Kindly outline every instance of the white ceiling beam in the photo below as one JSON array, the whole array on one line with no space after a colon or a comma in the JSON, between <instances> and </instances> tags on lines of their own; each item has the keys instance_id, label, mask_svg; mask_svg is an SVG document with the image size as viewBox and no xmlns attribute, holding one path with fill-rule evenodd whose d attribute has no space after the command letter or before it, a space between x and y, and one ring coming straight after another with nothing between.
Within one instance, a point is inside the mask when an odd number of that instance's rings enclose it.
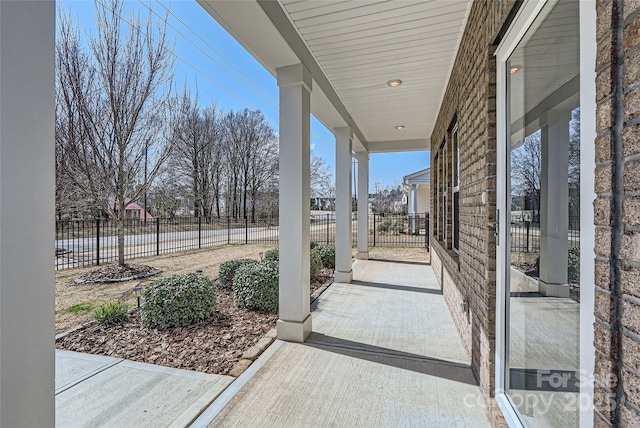
<instances>
[{"instance_id":1,"label":"white ceiling beam","mask_svg":"<svg viewBox=\"0 0 640 428\"><path fill-rule=\"evenodd\" d=\"M368 151L371 153L379 153L398 152L413 151L430 150L431 145L430 138L423 139L405 140L381 141L368 141Z\"/></svg>"}]
</instances>

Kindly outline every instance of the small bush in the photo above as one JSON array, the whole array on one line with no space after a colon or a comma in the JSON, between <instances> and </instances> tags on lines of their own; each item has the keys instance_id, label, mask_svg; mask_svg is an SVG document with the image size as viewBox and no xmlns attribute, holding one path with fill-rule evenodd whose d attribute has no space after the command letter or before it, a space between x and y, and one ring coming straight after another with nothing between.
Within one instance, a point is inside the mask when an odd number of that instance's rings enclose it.
<instances>
[{"instance_id":1,"label":"small bush","mask_svg":"<svg viewBox=\"0 0 640 428\"><path fill-rule=\"evenodd\" d=\"M568 248L568 255L567 278L569 283L579 283L580 279L580 248ZM539 277L540 267L540 257L538 256L535 261L534 274Z\"/></svg>"},{"instance_id":2,"label":"small bush","mask_svg":"<svg viewBox=\"0 0 640 428\"><path fill-rule=\"evenodd\" d=\"M315 248L319 245L314 241L310 241L310 250L316 249Z\"/></svg>"},{"instance_id":3,"label":"small bush","mask_svg":"<svg viewBox=\"0 0 640 428\"><path fill-rule=\"evenodd\" d=\"M314 249L320 255L322 262L323 267L332 269L335 268L335 247L326 245L320 245Z\"/></svg>"},{"instance_id":4,"label":"small bush","mask_svg":"<svg viewBox=\"0 0 640 428\"><path fill-rule=\"evenodd\" d=\"M219 282L221 287L224 288L231 289L233 284L233 279L235 275L238 268L246 264L254 264L259 262L257 260L249 259L235 259L222 263L219 270Z\"/></svg>"},{"instance_id":5,"label":"small bush","mask_svg":"<svg viewBox=\"0 0 640 428\"><path fill-rule=\"evenodd\" d=\"M568 253L568 281L574 283L579 283L580 279L580 248L569 248Z\"/></svg>"},{"instance_id":6,"label":"small bush","mask_svg":"<svg viewBox=\"0 0 640 428\"><path fill-rule=\"evenodd\" d=\"M233 284L233 288L237 301L242 305L248 309L273 313L277 313L278 309L278 303L279 265L277 261L267 260L256 264L247 264L239 267L234 278Z\"/></svg>"},{"instance_id":7,"label":"small bush","mask_svg":"<svg viewBox=\"0 0 640 428\"><path fill-rule=\"evenodd\" d=\"M188 274L184 275L176 275L153 282L144 292L144 300L141 308L142 322L145 327L165 329L177 326L185 326L199 322L208 318L214 313L216 305L216 289L211 280L202 274Z\"/></svg>"},{"instance_id":8,"label":"small bush","mask_svg":"<svg viewBox=\"0 0 640 428\"><path fill-rule=\"evenodd\" d=\"M98 324L105 326L111 326L121 324L129 320L127 307L119 302L109 302L102 305L94 311L94 317Z\"/></svg>"},{"instance_id":9,"label":"small bush","mask_svg":"<svg viewBox=\"0 0 640 428\"><path fill-rule=\"evenodd\" d=\"M310 278L313 279L319 274L323 267L323 264L321 256L315 249L310 251Z\"/></svg>"},{"instance_id":10,"label":"small bush","mask_svg":"<svg viewBox=\"0 0 640 428\"><path fill-rule=\"evenodd\" d=\"M279 251L278 247L273 249L267 250L264 254L264 260L269 261L279 261Z\"/></svg>"}]
</instances>

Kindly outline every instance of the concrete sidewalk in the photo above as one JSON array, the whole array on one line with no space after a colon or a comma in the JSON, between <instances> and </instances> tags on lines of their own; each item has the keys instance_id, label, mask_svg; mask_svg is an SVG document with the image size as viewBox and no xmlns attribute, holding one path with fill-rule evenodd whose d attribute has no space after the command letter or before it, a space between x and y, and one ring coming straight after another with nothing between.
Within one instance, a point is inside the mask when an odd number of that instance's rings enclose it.
<instances>
[{"instance_id":1,"label":"concrete sidewalk","mask_svg":"<svg viewBox=\"0 0 640 428\"><path fill-rule=\"evenodd\" d=\"M369 427L382 426L477 427L490 426L485 414L479 389L476 385L470 367L470 359L464 350L430 266L413 263L370 261L357 261L354 266L354 282L350 284L333 284L318 300L313 316L313 333L304 345L277 341L202 414L192 426L197 427L257 426L264 427L321 427L328 426Z\"/></svg>"},{"instance_id":2,"label":"concrete sidewalk","mask_svg":"<svg viewBox=\"0 0 640 428\"><path fill-rule=\"evenodd\" d=\"M56 350L55 392L56 396L56 427L184 427L190 425L234 379L233 377L208 374L192 371L175 369L102 356L79 353L61 350Z\"/></svg>"}]
</instances>

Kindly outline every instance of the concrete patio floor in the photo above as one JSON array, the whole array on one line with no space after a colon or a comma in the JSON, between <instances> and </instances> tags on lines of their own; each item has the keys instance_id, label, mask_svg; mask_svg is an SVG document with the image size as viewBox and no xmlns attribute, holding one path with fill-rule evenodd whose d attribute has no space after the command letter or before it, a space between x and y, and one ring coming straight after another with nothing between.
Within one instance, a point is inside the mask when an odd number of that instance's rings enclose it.
<instances>
[{"instance_id":1,"label":"concrete patio floor","mask_svg":"<svg viewBox=\"0 0 640 428\"><path fill-rule=\"evenodd\" d=\"M479 389L476 385L470 367L470 359L465 352L430 266L413 262L370 261L357 261L354 265L354 282L350 284L333 284L318 300L313 316L313 333L304 344L288 343L277 341L196 420L192 427L260 426L265 427L313 427L336 426L363 427L382 426L477 427L490 426L485 414Z\"/></svg>"},{"instance_id":2,"label":"concrete patio floor","mask_svg":"<svg viewBox=\"0 0 640 428\"><path fill-rule=\"evenodd\" d=\"M56 350L56 427L228 427L323 427L328 426L373 427L423 426L436 427L488 427L481 395L470 369L470 358L465 352L431 268L427 263L379 261L356 261L353 284L334 283L313 305L313 333L304 344L276 341L238 378L168 368L107 357Z\"/></svg>"}]
</instances>

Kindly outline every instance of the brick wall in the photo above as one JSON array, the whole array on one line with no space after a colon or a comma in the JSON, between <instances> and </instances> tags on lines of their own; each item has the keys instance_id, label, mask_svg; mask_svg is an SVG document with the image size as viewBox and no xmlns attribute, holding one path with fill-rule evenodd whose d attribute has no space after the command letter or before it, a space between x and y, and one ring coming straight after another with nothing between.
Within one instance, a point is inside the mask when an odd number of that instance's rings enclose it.
<instances>
[{"instance_id":1,"label":"brick wall","mask_svg":"<svg viewBox=\"0 0 640 428\"><path fill-rule=\"evenodd\" d=\"M441 142L446 141L453 123L457 125L460 150L460 247L457 255L451 248L451 239L442 240L442 231L433 229L432 258L444 270L440 283L465 347L471 355L473 369L488 406L488 412L494 426L505 425L493 397L494 393L495 359L496 245L493 230L487 225L496 219L496 63L493 55L497 39L513 6L514 1L488 0L474 2L469 15L467 26L431 139L433 147L431 154L432 175ZM432 207L441 205L435 203L436 193L444 181L444 177L438 176L432 190ZM438 218L441 213L436 212L431 225L441 224ZM469 313L463 311L462 301L468 301ZM446 168L451 171L451 151ZM452 224L448 220L446 226L449 233ZM451 187L446 187L447 192L451 195Z\"/></svg>"},{"instance_id":2,"label":"brick wall","mask_svg":"<svg viewBox=\"0 0 640 428\"><path fill-rule=\"evenodd\" d=\"M597 4L596 113L596 154L595 189L597 196L594 206L596 230L596 249L595 276L596 280L595 313L596 317L594 345L596 349L594 426L598 427L617 426L640 426L640 0L598 0Z\"/></svg>"}]
</instances>

